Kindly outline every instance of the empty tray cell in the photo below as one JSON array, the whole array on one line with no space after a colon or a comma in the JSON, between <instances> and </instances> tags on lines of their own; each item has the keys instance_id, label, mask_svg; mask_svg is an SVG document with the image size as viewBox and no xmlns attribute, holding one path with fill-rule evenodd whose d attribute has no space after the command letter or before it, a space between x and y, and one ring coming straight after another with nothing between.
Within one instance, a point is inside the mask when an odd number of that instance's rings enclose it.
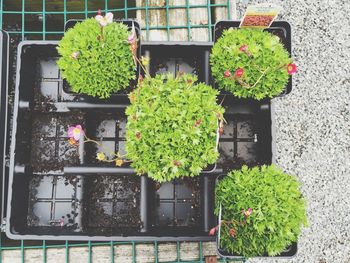
<instances>
[{"instance_id":1,"label":"empty tray cell","mask_svg":"<svg viewBox=\"0 0 350 263\"><path fill-rule=\"evenodd\" d=\"M171 182L164 183L160 185L156 184L155 187L156 191L155 196L155 202L156 216L154 224L157 226L197 226L201 224L200 220L200 187L199 178L192 178L190 179L178 180Z\"/></svg>"},{"instance_id":2,"label":"empty tray cell","mask_svg":"<svg viewBox=\"0 0 350 263\"><path fill-rule=\"evenodd\" d=\"M258 156L257 152L258 148L256 143L252 142L238 142L237 145L238 158L239 158L243 159L245 163L250 165L258 163Z\"/></svg>"},{"instance_id":3,"label":"empty tray cell","mask_svg":"<svg viewBox=\"0 0 350 263\"><path fill-rule=\"evenodd\" d=\"M78 180L78 177L74 177L75 180L67 180L63 177L51 176L50 175L44 176L34 176L29 180L29 198L27 224L30 227L48 226L64 228L69 227L78 227L79 218L78 218L80 211L79 198L81 198L81 194L77 188L76 184L71 182Z\"/></svg>"},{"instance_id":4,"label":"empty tray cell","mask_svg":"<svg viewBox=\"0 0 350 263\"><path fill-rule=\"evenodd\" d=\"M125 139L126 133L126 118L120 118L119 120L119 124L118 128L119 136L120 139Z\"/></svg>"},{"instance_id":5,"label":"empty tray cell","mask_svg":"<svg viewBox=\"0 0 350 263\"><path fill-rule=\"evenodd\" d=\"M47 59L40 59L39 61L40 67L40 71L42 79L58 79L59 77L59 69L56 63L56 58L49 58Z\"/></svg>"},{"instance_id":6,"label":"empty tray cell","mask_svg":"<svg viewBox=\"0 0 350 263\"><path fill-rule=\"evenodd\" d=\"M79 160L78 147L68 144L67 131L68 127L75 124L79 124L84 125L83 114L72 115L64 114L47 114L33 113L33 128L31 146L31 161L30 159L31 166L34 172L45 172L49 171L62 170L63 166L78 164Z\"/></svg>"},{"instance_id":7,"label":"empty tray cell","mask_svg":"<svg viewBox=\"0 0 350 263\"><path fill-rule=\"evenodd\" d=\"M219 143L219 151L220 155L218 160L217 163L221 165L224 165L225 163L232 162L232 161L234 158L235 153L234 150L234 143L233 141L229 142L225 142L221 141Z\"/></svg>"},{"instance_id":8,"label":"empty tray cell","mask_svg":"<svg viewBox=\"0 0 350 263\"><path fill-rule=\"evenodd\" d=\"M97 175L86 178L85 191L85 209L84 207L85 215L85 231L90 233L92 231L97 234L115 230L116 229L129 228L139 229L141 225L140 218L140 209L139 205L140 201L140 178L136 176L110 175Z\"/></svg>"},{"instance_id":9,"label":"empty tray cell","mask_svg":"<svg viewBox=\"0 0 350 263\"><path fill-rule=\"evenodd\" d=\"M56 64L57 57L50 57L46 58L36 57L36 63L33 67L34 73L36 77L34 79L32 76L32 80L35 79L34 86L34 100L37 108L44 108L48 102L56 102L60 100L59 93L59 87L61 80L59 76L59 70ZM24 83L23 85L28 85L28 83Z\"/></svg>"},{"instance_id":10,"label":"empty tray cell","mask_svg":"<svg viewBox=\"0 0 350 263\"><path fill-rule=\"evenodd\" d=\"M155 74L162 74L171 72L175 75L176 75L181 72L182 73L190 73L195 75L197 71L196 69L196 65L194 61L181 59L179 58L166 58L162 59L159 59L155 61L155 62L154 68Z\"/></svg>"},{"instance_id":11,"label":"empty tray cell","mask_svg":"<svg viewBox=\"0 0 350 263\"><path fill-rule=\"evenodd\" d=\"M58 101L58 95L59 83L56 81L52 82L44 81L46 82L41 82L40 91L42 96L46 97L48 100L53 101Z\"/></svg>"},{"instance_id":12,"label":"empty tray cell","mask_svg":"<svg viewBox=\"0 0 350 263\"><path fill-rule=\"evenodd\" d=\"M243 139L244 138L250 139L254 139L254 136L256 133L255 123L250 119L246 120L238 121L237 126L237 138Z\"/></svg>"},{"instance_id":13,"label":"empty tray cell","mask_svg":"<svg viewBox=\"0 0 350 263\"><path fill-rule=\"evenodd\" d=\"M193 46L187 46L175 45L169 46L165 45L161 45L155 48L150 46L145 48L150 54L150 72L152 76L156 74L162 74L171 73L175 75L179 73L189 73L197 76L200 81L205 81L205 74L206 70L204 65L206 64L205 59L205 54L209 51L208 47L203 47L198 49L194 49Z\"/></svg>"},{"instance_id":14,"label":"empty tray cell","mask_svg":"<svg viewBox=\"0 0 350 263\"><path fill-rule=\"evenodd\" d=\"M222 136L221 134L220 139L227 138L233 138L234 134L234 126L235 124L233 120L228 119L224 126L224 130Z\"/></svg>"},{"instance_id":15,"label":"empty tray cell","mask_svg":"<svg viewBox=\"0 0 350 263\"><path fill-rule=\"evenodd\" d=\"M103 152L106 156L110 160L115 158L117 153L125 154L124 144L125 128L125 117L124 112L120 111L116 109L117 110L111 110L89 111L87 121L87 136L92 139L96 140L100 144L98 145L89 143L85 146L87 150L87 162L90 163L107 166L109 165L114 166L114 163L103 163L95 159L98 152Z\"/></svg>"}]
</instances>

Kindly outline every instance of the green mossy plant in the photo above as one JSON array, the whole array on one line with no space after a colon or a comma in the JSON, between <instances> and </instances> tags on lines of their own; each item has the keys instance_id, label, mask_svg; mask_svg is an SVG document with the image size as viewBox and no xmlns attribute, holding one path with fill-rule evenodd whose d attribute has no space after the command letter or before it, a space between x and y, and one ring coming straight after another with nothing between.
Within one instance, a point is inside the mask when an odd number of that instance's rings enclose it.
<instances>
[{"instance_id":1,"label":"green mossy plant","mask_svg":"<svg viewBox=\"0 0 350 263\"><path fill-rule=\"evenodd\" d=\"M295 73L296 69L295 64L293 64L288 52L280 41L278 37L268 32L256 29L235 29L231 28L223 32L223 34L214 45L211 53L210 60L212 74L219 88L232 92L236 96L242 98L253 98L259 100L267 97L271 98L280 94L288 83L289 75Z\"/></svg>"},{"instance_id":2,"label":"green mossy plant","mask_svg":"<svg viewBox=\"0 0 350 263\"><path fill-rule=\"evenodd\" d=\"M218 158L217 141L218 122L222 121L224 109L216 102L218 91L202 83L196 83L196 77L189 74L183 74L176 76L168 75L158 75L154 78L146 77L129 96L131 103L125 111L128 117L126 129L126 157L132 161L131 166L136 169L137 174L146 174L151 178L159 182L169 181L176 178L199 175L202 169L215 162Z\"/></svg>"},{"instance_id":3,"label":"green mossy plant","mask_svg":"<svg viewBox=\"0 0 350 263\"><path fill-rule=\"evenodd\" d=\"M241 255L247 257L268 255L273 256L279 254L291 244L296 241L301 231L302 226L307 224L306 211L306 203L301 194L300 189L300 185L296 177L283 173L283 171L273 165L269 166L255 167L250 169L244 165L241 170L233 171L219 181L216 187L216 203L215 214L219 216L220 203L222 207L222 217L220 231L220 248L231 253Z\"/></svg>"},{"instance_id":4,"label":"green mossy plant","mask_svg":"<svg viewBox=\"0 0 350 263\"><path fill-rule=\"evenodd\" d=\"M111 93L114 93L128 86L131 80L136 78L136 67L128 39L129 34L127 26L120 23L112 22L102 27L95 18L91 18L82 22L78 22L75 26L67 31L58 45L58 52L61 56L57 63L61 71L63 78L67 80L74 92L87 94L94 97L105 98L110 97Z\"/></svg>"}]
</instances>

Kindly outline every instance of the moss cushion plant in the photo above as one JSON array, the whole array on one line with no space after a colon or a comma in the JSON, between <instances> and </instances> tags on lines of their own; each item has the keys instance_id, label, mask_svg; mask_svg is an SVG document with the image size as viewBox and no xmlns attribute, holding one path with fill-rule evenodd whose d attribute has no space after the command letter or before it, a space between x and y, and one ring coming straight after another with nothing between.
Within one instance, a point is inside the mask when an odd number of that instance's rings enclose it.
<instances>
[{"instance_id":1,"label":"moss cushion plant","mask_svg":"<svg viewBox=\"0 0 350 263\"><path fill-rule=\"evenodd\" d=\"M253 98L259 100L267 97L271 98L280 94L284 89L287 84L290 74L296 73L296 66L293 64L288 52L280 41L278 37L268 32L256 29L235 29L231 28L223 32L223 34L214 45L211 53L210 60L212 74L219 88L232 92L236 96L242 98Z\"/></svg>"},{"instance_id":2,"label":"moss cushion plant","mask_svg":"<svg viewBox=\"0 0 350 263\"><path fill-rule=\"evenodd\" d=\"M74 92L87 94L95 97L104 98L110 97L111 93L116 92L128 86L131 80L136 78L136 64L133 58L133 46L137 42L130 38L130 35L135 35L134 31L130 34L126 25L119 23L113 22L113 14L107 13L104 17L100 15L78 23L72 28L67 31L58 45L58 52L61 56L57 63L61 71L63 78L67 80Z\"/></svg>"},{"instance_id":3,"label":"moss cushion plant","mask_svg":"<svg viewBox=\"0 0 350 263\"><path fill-rule=\"evenodd\" d=\"M137 174L146 174L151 178L157 181L162 182L185 176L198 176L202 169L215 162L219 156L217 148L217 140L218 122L222 120L224 109L216 102L218 91L202 83L196 83L196 77L188 74L183 74L176 77L169 75L158 75L154 78L146 77L129 96L131 103L126 110L128 118L126 130L126 146L127 158L132 161L131 166L136 169Z\"/></svg>"},{"instance_id":4,"label":"moss cushion plant","mask_svg":"<svg viewBox=\"0 0 350 263\"><path fill-rule=\"evenodd\" d=\"M300 189L300 185L296 177L285 173L278 168L272 165L252 168L245 166L240 170L230 172L227 176L220 180L216 187L216 203L215 214L219 216L220 203L222 207L222 214L220 226L220 248L230 253L248 257L265 255L266 252L269 256L277 255L297 240L303 225L307 225L306 210L306 203L301 194ZM217 227L212 230L212 233L219 228Z\"/></svg>"}]
</instances>

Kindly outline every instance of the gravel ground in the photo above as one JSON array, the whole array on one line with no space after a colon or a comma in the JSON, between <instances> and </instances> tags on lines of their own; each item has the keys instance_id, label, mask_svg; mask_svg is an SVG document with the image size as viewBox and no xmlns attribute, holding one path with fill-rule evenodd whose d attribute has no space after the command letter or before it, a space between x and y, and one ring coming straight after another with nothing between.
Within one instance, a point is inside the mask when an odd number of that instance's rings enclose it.
<instances>
[{"instance_id":1,"label":"gravel ground","mask_svg":"<svg viewBox=\"0 0 350 263\"><path fill-rule=\"evenodd\" d=\"M349 17L350 7L350 1L344 0L327 1L315 0L294 0L292 1L271 1L282 6L284 10L281 18L290 22L293 28L293 56L298 67L298 74L294 77L293 90L291 94L284 98L275 99L276 109L277 163L289 173L297 175L303 184L303 192L308 201L308 211L309 227L304 230L299 240L299 250L297 256L290 262L323 263L350 263L350 124L349 120L350 102L350 21ZM242 16L248 1L242 1L237 3L239 9L238 17ZM248 262L286 262L286 260L259 260L253 259Z\"/></svg>"}]
</instances>

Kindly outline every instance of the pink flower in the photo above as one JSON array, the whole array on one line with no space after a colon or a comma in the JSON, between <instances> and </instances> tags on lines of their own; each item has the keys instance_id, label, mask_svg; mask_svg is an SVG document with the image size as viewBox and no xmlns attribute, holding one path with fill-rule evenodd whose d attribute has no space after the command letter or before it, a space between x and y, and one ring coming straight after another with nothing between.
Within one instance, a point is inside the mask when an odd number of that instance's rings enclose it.
<instances>
[{"instance_id":1,"label":"pink flower","mask_svg":"<svg viewBox=\"0 0 350 263\"><path fill-rule=\"evenodd\" d=\"M82 125L77 125L75 126L70 126L68 129L68 136L69 138L73 138L75 141L79 141L80 137L84 135L84 132L81 126Z\"/></svg>"},{"instance_id":2,"label":"pink flower","mask_svg":"<svg viewBox=\"0 0 350 263\"><path fill-rule=\"evenodd\" d=\"M297 68L296 64L292 63L291 63L287 65L287 71L289 75L292 75L297 72Z\"/></svg>"},{"instance_id":3,"label":"pink flower","mask_svg":"<svg viewBox=\"0 0 350 263\"><path fill-rule=\"evenodd\" d=\"M242 52L243 52L247 51L248 47L247 45L243 45L238 49Z\"/></svg>"},{"instance_id":4,"label":"pink flower","mask_svg":"<svg viewBox=\"0 0 350 263\"><path fill-rule=\"evenodd\" d=\"M109 12L104 16L103 16L99 14L95 17L96 21L99 22L100 26L104 27L105 26L113 22L113 14Z\"/></svg>"},{"instance_id":5,"label":"pink flower","mask_svg":"<svg viewBox=\"0 0 350 263\"><path fill-rule=\"evenodd\" d=\"M136 42L137 39L135 27L133 22L132 25L131 33L128 37L128 43L130 44L134 44L132 43Z\"/></svg>"},{"instance_id":6,"label":"pink flower","mask_svg":"<svg viewBox=\"0 0 350 263\"><path fill-rule=\"evenodd\" d=\"M243 213L246 218L250 216L251 215L253 210L251 209L253 208L248 208L247 210L243 210Z\"/></svg>"},{"instance_id":7,"label":"pink flower","mask_svg":"<svg viewBox=\"0 0 350 263\"><path fill-rule=\"evenodd\" d=\"M236 78L240 78L243 74L244 73L244 69L242 68L240 68L236 70L234 74L234 75Z\"/></svg>"},{"instance_id":8,"label":"pink flower","mask_svg":"<svg viewBox=\"0 0 350 263\"><path fill-rule=\"evenodd\" d=\"M231 76L231 74L230 70L226 70L224 73L224 77L226 77L227 78Z\"/></svg>"},{"instance_id":9,"label":"pink flower","mask_svg":"<svg viewBox=\"0 0 350 263\"><path fill-rule=\"evenodd\" d=\"M216 232L217 230L218 232L218 226L215 226L217 227L212 227L214 228L210 229L209 234L209 236L214 236Z\"/></svg>"}]
</instances>

